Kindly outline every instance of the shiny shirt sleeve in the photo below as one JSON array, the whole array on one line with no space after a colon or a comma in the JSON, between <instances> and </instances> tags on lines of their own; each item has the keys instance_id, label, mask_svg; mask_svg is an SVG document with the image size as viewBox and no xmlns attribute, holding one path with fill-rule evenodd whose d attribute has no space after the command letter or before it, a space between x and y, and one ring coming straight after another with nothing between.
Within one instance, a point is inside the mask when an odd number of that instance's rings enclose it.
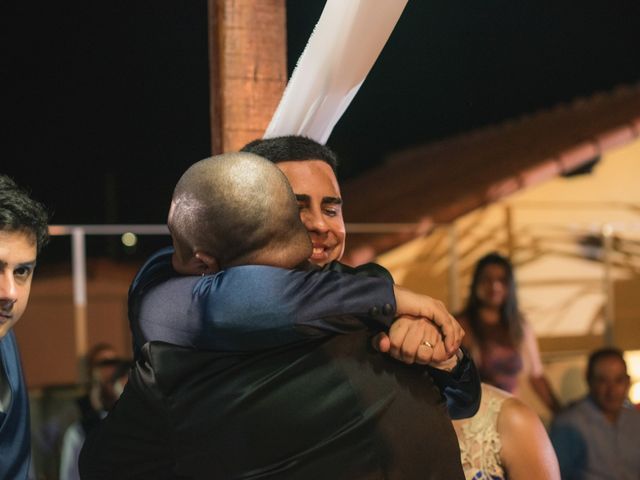
<instances>
[{"instance_id":1,"label":"shiny shirt sleeve","mask_svg":"<svg viewBox=\"0 0 640 480\"><path fill-rule=\"evenodd\" d=\"M445 371L432 367L428 367L430 373L433 379L445 398L449 415L453 419L460 419L472 417L478 411L481 399L481 385L480 378L474 363L467 352L461 348L462 357L454 369L450 372Z\"/></svg>"},{"instance_id":2,"label":"shiny shirt sleeve","mask_svg":"<svg viewBox=\"0 0 640 480\"><path fill-rule=\"evenodd\" d=\"M279 346L309 337L367 329L386 330L394 319L396 307L392 283L387 279L354 275L332 271L301 271L254 265L234 267L207 277L171 277L145 287L136 300L130 302L130 312L136 350L148 341L157 340L184 346L223 351L248 351Z\"/></svg>"}]
</instances>

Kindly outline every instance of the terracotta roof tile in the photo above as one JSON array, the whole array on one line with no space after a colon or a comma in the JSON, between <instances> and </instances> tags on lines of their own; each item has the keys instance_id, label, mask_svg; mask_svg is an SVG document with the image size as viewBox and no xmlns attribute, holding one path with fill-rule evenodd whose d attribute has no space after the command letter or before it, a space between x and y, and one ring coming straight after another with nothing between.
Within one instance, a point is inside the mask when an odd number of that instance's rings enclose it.
<instances>
[{"instance_id":1,"label":"terracotta roof tile","mask_svg":"<svg viewBox=\"0 0 640 480\"><path fill-rule=\"evenodd\" d=\"M602 150L596 142L586 142L570 148L559 154L559 162L562 172L569 172L581 166L587 161L596 157L600 154Z\"/></svg>"},{"instance_id":2,"label":"terracotta roof tile","mask_svg":"<svg viewBox=\"0 0 640 480\"><path fill-rule=\"evenodd\" d=\"M497 200L518 190L547 180L560 173L566 173L593 159L602 152L630 141L640 134L640 85L615 88L610 93L600 93L549 109L434 143L400 151L390 157L386 163L345 184L342 189L345 200L345 216L349 222L386 223L448 222L476 208ZM350 238L347 248L354 249L367 245L367 251L380 253L417 236L405 233L401 235L355 235Z\"/></svg>"}]
</instances>

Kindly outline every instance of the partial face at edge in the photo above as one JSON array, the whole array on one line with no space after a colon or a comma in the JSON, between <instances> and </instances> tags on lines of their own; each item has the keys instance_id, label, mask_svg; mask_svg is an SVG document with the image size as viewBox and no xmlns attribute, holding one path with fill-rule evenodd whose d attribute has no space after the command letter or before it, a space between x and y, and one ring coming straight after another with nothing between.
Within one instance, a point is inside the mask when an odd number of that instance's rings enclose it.
<instances>
[{"instance_id":1,"label":"partial face at edge","mask_svg":"<svg viewBox=\"0 0 640 480\"><path fill-rule=\"evenodd\" d=\"M33 274L35 268L37 253L37 248L35 240L31 235L22 232L8 231L0 231L0 338L3 338L21 317L25 310L28 302Z\"/></svg>"},{"instance_id":2,"label":"partial face at edge","mask_svg":"<svg viewBox=\"0 0 640 480\"><path fill-rule=\"evenodd\" d=\"M317 265L321 266L341 258L344 252L346 234L342 211L342 200L336 176L331 168L326 162L318 160L278 162L277 165L287 178L296 196L301 219L310 236L313 247L313 251L309 261Z\"/></svg>"}]
</instances>

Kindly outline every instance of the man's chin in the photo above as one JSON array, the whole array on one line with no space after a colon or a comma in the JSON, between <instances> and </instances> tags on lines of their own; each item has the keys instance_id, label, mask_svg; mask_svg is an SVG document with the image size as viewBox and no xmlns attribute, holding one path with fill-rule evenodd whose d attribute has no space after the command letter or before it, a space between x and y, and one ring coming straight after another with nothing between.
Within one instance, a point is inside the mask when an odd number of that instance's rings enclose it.
<instances>
[{"instance_id":1,"label":"man's chin","mask_svg":"<svg viewBox=\"0 0 640 480\"><path fill-rule=\"evenodd\" d=\"M0 323L0 339L1 339L8 333L11 328L16 322L14 321L9 322L9 321L4 323Z\"/></svg>"}]
</instances>

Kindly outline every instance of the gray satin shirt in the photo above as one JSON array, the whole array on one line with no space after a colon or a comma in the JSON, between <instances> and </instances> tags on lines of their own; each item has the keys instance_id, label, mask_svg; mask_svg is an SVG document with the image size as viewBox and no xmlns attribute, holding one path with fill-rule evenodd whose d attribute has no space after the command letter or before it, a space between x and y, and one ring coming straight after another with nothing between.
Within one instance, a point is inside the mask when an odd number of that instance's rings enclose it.
<instances>
[{"instance_id":1,"label":"gray satin shirt","mask_svg":"<svg viewBox=\"0 0 640 480\"><path fill-rule=\"evenodd\" d=\"M610 423L590 398L586 397L559 414L552 424L550 437L558 457L563 480L638 480L640 476L640 413L632 408L624 408L614 424Z\"/></svg>"}]
</instances>

